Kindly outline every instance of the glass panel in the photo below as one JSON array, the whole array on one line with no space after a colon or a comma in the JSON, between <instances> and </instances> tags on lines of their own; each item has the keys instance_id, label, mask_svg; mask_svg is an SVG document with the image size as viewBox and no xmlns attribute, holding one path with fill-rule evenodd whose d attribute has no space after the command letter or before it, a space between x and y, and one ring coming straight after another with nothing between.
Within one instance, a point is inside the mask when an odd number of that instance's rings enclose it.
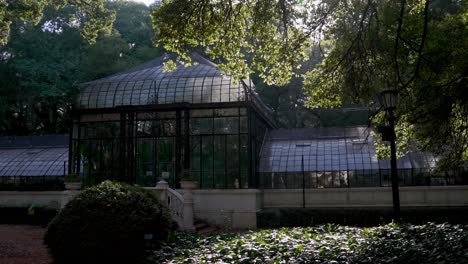
<instances>
[{"instance_id":1,"label":"glass panel","mask_svg":"<svg viewBox=\"0 0 468 264\"><path fill-rule=\"evenodd\" d=\"M78 139L79 129L79 124L73 124L72 131L72 139Z\"/></svg>"},{"instance_id":2,"label":"glass panel","mask_svg":"<svg viewBox=\"0 0 468 264\"><path fill-rule=\"evenodd\" d=\"M194 136L190 137L190 166L191 176L198 181L201 182L200 174L201 166L201 146L200 142L201 138L197 136Z\"/></svg>"},{"instance_id":3,"label":"glass panel","mask_svg":"<svg viewBox=\"0 0 468 264\"><path fill-rule=\"evenodd\" d=\"M175 136L176 134L176 120L160 120L161 132L161 136Z\"/></svg>"},{"instance_id":4,"label":"glass panel","mask_svg":"<svg viewBox=\"0 0 468 264\"><path fill-rule=\"evenodd\" d=\"M197 136L197 137L192 136L191 138L190 136L190 148L191 154L190 159L191 171L200 171L201 169L201 155L200 140L201 138Z\"/></svg>"},{"instance_id":5,"label":"glass panel","mask_svg":"<svg viewBox=\"0 0 468 264\"><path fill-rule=\"evenodd\" d=\"M85 176L85 186L94 185L105 180L123 180L118 178L119 164L118 160L119 156L118 140L82 140L80 147L80 159L82 163L83 172Z\"/></svg>"},{"instance_id":6,"label":"glass panel","mask_svg":"<svg viewBox=\"0 0 468 264\"><path fill-rule=\"evenodd\" d=\"M149 121L138 121L136 122L137 130L137 136L143 137L154 136L158 136L160 133L159 121L151 120L147 120Z\"/></svg>"},{"instance_id":7,"label":"glass panel","mask_svg":"<svg viewBox=\"0 0 468 264\"><path fill-rule=\"evenodd\" d=\"M212 134L213 130L213 119L211 118L193 118L191 119L190 120L190 133L191 135L208 134Z\"/></svg>"},{"instance_id":8,"label":"glass panel","mask_svg":"<svg viewBox=\"0 0 468 264\"><path fill-rule=\"evenodd\" d=\"M203 189L212 189L213 187L213 172L211 171L203 171L201 172L201 176L202 182L201 180L200 187Z\"/></svg>"},{"instance_id":9,"label":"glass panel","mask_svg":"<svg viewBox=\"0 0 468 264\"><path fill-rule=\"evenodd\" d=\"M239 168L239 137L235 135L230 135L225 137L227 137L227 155L229 158L227 161L229 170L238 170Z\"/></svg>"},{"instance_id":10,"label":"glass panel","mask_svg":"<svg viewBox=\"0 0 468 264\"><path fill-rule=\"evenodd\" d=\"M80 125L81 133L80 137L83 139L92 138L114 138L119 136L120 132L120 122L102 122L100 123L81 123Z\"/></svg>"},{"instance_id":11,"label":"glass panel","mask_svg":"<svg viewBox=\"0 0 468 264\"><path fill-rule=\"evenodd\" d=\"M212 117L213 115L213 110L211 109L199 109L197 110L190 110L190 117Z\"/></svg>"},{"instance_id":12,"label":"glass panel","mask_svg":"<svg viewBox=\"0 0 468 264\"><path fill-rule=\"evenodd\" d=\"M238 117L226 117L222 118L214 118L215 133L224 134L237 134L239 131L239 121Z\"/></svg>"},{"instance_id":13,"label":"glass panel","mask_svg":"<svg viewBox=\"0 0 468 264\"><path fill-rule=\"evenodd\" d=\"M159 119L175 119L176 117L176 112L174 111L170 111L172 112L158 112L157 114Z\"/></svg>"},{"instance_id":14,"label":"glass panel","mask_svg":"<svg viewBox=\"0 0 468 264\"><path fill-rule=\"evenodd\" d=\"M212 188L213 186L213 164L214 166L213 159L213 137L211 136L202 136L201 139L201 155L202 153L201 160L201 165L202 181L201 186L204 188Z\"/></svg>"},{"instance_id":15,"label":"glass panel","mask_svg":"<svg viewBox=\"0 0 468 264\"><path fill-rule=\"evenodd\" d=\"M213 188L218 189L225 189L226 187L226 183L225 185L226 178L225 171L223 170L215 170L214 173L214 184Z\"/></svg>"},{"instance_id":16,"label":"glass panel","mask_svg":"<svg viewBox=\"0 0 468 264\"><path fill-rule=\"evenodd\" d=\"M215 109L214 115L219 117L222 116L238 116L239 114L239 109L237 108L223 108L221 109Z\"/></svg>"},{"instance_id":17,"label":"glass panel","mask_svg":"<svg viewBox=\"0 0 468 264\"><path fill-rule=\"evenodd\" d=\"M175 139L171 137L165 138L158 138L157 153L158 162L157 167L158 173L157 177L162 178L169 182L170 185L173 186L175 185L175 172L176 174L175 165Z\"/></svg>"},{"instance_id":18,"label":"glass panel","mask_svg":"<svg viewBox=\"0 0 468 264\"><path fill-rule=\"evenodd\" d=\"M137 113L137 119L142 120L150 119L150 120L158 118L157 117L157 116L156 112L145 112L141 113Z\"/></svg>"},{"instance_id":19,"label":"glass panel","mask_svg":"<svg viewBox=\"0 0 468 264\"><path fill-rule=\"evenodd\" d=\"M240 115L243 116L247 115L247 109L245 108L240 108Z\"/></svg>"},{"instance_id":20,"label":"glass panel","mask_svg":"<svg viewBox=\"0 0 468 264\"><path fill-rule=\"evenodd\" d=\"M214 164L215 180L215 184L214 188L225 188L225 180L226 162L225 164L226 156L226 140L225 136L214 136L214 161L213 159Z\"/></svg>"},{"instance_id":21,"label":"glass panel","mask_svg":"<svg viewBox=\"0 0 468 264\"><path fill-rule=\"evenodd\" d=\"M141 186L155 186L156 182L156 175L155 164L156 160L155 153L155 148L154 139L138 139L136 147L137 152L137 156L136 179L136 183Z\"/></svg>"},{"instance_id":22,"label":"glass panel","mask_svg":"<svg viewBox=\"0 0 468 264\"><path fill-rule=\"evenodd\" d=\"M240 117L240 132L243 133L248 133L248 121L247 117ZM262 137L263 139L263 134Z\"/></svg>"},{"instance_id":23,"label":"glass panel","mask_svg":"<svg viewBox=\"0 0 468 264\"><path fill-rule=\"evenodd\" d=\"M228 171L226 177L226 187L224 188L231 189L237 189L241 188L238 176L238 172L234 171Z\"/></svg>"}]
</instances>

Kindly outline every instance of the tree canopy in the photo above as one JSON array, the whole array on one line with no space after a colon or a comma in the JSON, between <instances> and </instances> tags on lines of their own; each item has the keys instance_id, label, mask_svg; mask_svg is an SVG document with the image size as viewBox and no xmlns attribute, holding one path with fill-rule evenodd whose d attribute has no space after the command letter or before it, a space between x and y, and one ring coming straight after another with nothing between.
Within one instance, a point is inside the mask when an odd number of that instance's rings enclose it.
<instances>
[{"instance_id":1,"label":"tree canopy","mask_svg":"<svg viewBox=\"0 0 468 264\"><path fill-rule=\"evenodd\" d=\"M84 39L79 27L74 23L78 7L70 5L59 9L54 6L48 6L43 9L40 21L36 23L19 19L15 19L10 26L11 31L8 43L0 48L0 118L0 135L21 135L51 133L65 133L71 128L71 113L74 98L78 91L77 84L109 75L149 60L160 54L162 50L152 47L153 32L150 17L150 9L146 5L133 2L113 1L105 3L106 12L115 13L115 22L109 32L99 32L93 45Z\"/></svg>"},{"instance_id":2,"label":"tree canopy","mask_svg":"<svg viewBox=\"0 0 468 264\"><path fill-rule=\"evenodd\" d=\"M93 43L100 31L110 31L116 14L105 7L106 0L2 0L0 3L0 47L8 42L8 38L10 34L12 23L16 20L27 22L32 22L36 24L40 22L46 8L54 7L58 9L71 6L75 7L76 12L72 15L72 19L70 22L79 26L81 34L85 39Z\"/></svg>"},{"instance_id":3,"label":"tree canopy","mask_svg":"<svg viewBox=\"0 0 468 264\"><path fill-rule=\"evenodd\" d=\"M268 84L283 86L296 76L303 78L307 107L337 107L350 102L370 106L377 111L373 119L373 123L381 123L385 120L378 101L378 94L388 86L398 90L400 100L397 111L398 122L397 127L400 149L408 151L414 147L431 151L444 157L440 165L457 166L468 160L468 131L467 50L467 6L460 0L393 1L389 0L327 0L323 1L253 0L232 1L228 0L207 1L173 0L164 2L152 12L154 26L157 30L157 37L167 50L180 53L180 61L191 62L184 54L192 48L204 47L207 54L219 62L219 67L240 77L256 72ZM323 57L318 65L304 73L295 72L308 57L307 51L313 46L318 47Z\"/></svg>"}]
</instances>

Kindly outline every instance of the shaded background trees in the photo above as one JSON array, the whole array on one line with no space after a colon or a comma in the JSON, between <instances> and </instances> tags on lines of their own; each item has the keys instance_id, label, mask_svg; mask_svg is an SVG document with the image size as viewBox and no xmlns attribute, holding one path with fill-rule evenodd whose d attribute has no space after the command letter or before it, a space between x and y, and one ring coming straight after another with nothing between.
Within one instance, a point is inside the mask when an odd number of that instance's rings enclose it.
<instances>
[{"instance_id":1,"label":"shaded background trees","mask_svg":"<svg viewBox=\"0 0 468 264\"><path fill-rule=\"evenodd\" d=\"M314 127L329 127L367 125L369 120L370 108L350 103L345 103L342 107L334 109L320 108L313 109L306 107L307 97L303 88L303 79L301 75L313 69L316 65L322 61L323 57L318 47L316 46L310 49L309 54L309 59L303 63L301 67L295 70L296 76L291 78L290 82L282 86L276 85L267 85L261 77L257 74L253 74L253 79L256 85L256 89L264 102L274 110L273 117L279 126L291 128Z\"/></svg>"},{"instance_id":2,"label":"shaded background trees","mask_svg":"<svg viewBox=\"0 0 468 264\"><path fill-rule=\"evenodd\" d=\"M90 80L103 77L149 60L160 54L162 50L152 46L153 31L149 15L150 9L146 5L133 2L118 1L105 3L107 9L115 13L115 19L111 32L102 31L98 33L95 43L91 44L80 35L80 24L76 20L76 7L71 6L61 9L57 9L52 6L45 8L41 20L36 24L30 21L14 20L10 28L9 42L0 49L0 128L0 135L19 135L57 133L64 133L69 130L71 109L74 98L78 91L78 84Z\"/></svg>"}]
</instances>

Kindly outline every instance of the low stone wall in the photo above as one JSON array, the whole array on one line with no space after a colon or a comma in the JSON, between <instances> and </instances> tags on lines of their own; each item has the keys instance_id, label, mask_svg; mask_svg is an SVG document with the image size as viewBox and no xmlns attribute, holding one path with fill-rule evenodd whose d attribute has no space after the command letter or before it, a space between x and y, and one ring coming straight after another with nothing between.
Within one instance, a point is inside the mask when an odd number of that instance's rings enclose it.
<instances>
[{"instance_id":1,"label":"low stone wall","mask_svg":"<svg viewBox=\"0 0 468 264\"><path fill-rule=\"evenodd\" d=\"M287 189L265 190L250 189L236 190L194 190L193 194L195 218L201 219L211 224L230 229L255 229L257 225L257 214L261 209L276 208L302 208L303 200L302 189ZM310 208L347 208L392 207L392 197L391 188L375 187L377 188L349 188L305 189L305 207ZM418 187L400 187L401 207L468 207L468 186L422 186ZM28 207L32 205L58 209L63 208L68 201L75 195L79 193L78 191L69 191L19 192L1 191L0 196L0 207Z\"/></svg>"},{"instance_id":2,"label":"low stone wall","mask_svg":"<svg viewBox=\"0 0 468 264\"><path fill-rule=\"evenodd\" d=\"M370 187L368 188L342 188L308 189L305 190L305 207L311 208L332 207L392 207L392 192L390 187ZM401 206L415 207L424 206L468 206L468 186L419 186L415 187L400 187L400 198ZM303 206L303 193L302 189L276 189L274 190L263 190L263 196L262 198L263 208L291 208Z\"/></svg>"},{"instance_id":3,"label":"low stone wall","mask_svg":"<svg viewBox=\"0 0 468 264\"><path fill-rule=\"evenodd\" d=\"M195 218L201 219L211 224L230 229L255 229L257 221L257 213L261 208L261 191L253 189L247 189L243 190L193 190L194 206L194 210Z\"/></svg>"},{"instance_id":4,"label":"low stone wall","mask_svg":"<svg viewBox=\"0 0 468 264\"><path fill-rule=\"evenodd\" d=\"M0 207L28 207L32 205L42 207L57 209L61 209L70 201L72 197L79 193L79 191L0 191Z\"/></svg>"}]
</instances>

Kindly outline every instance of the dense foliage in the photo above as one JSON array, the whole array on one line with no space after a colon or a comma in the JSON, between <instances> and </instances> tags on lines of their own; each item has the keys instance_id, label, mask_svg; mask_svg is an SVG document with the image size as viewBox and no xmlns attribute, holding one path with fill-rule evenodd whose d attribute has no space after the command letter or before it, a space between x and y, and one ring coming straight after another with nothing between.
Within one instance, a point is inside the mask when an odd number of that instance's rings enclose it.
<instances>
[{"instance_id":1,"label":"dense foliage","mask_svg":"<svg viewBox=\"0 0 468 264\"><path fill-rule=\"evenodd\" d=\"M462 162L468 161L468 104L466 60L468 50L466 33L468 8L462 0L390 1L331 0L323 1L246 0L242 1L218 0L214 1L167 0L152 13L154 25L159 39L167 50L180 53L182 61L188 59L183 54L192 48L199 47L206 48L206 53L219 62L222 69L244 76L255 71L268 84L283 86L297 76L303 77L307 107L336 107L352 102L381 110L375 96L387 87L396 88L401 95L397 113L400 149L410 151L412 147L431 151L444 157L440 165L460 166ZM315 46L322 52L322 59L318 65L301 74L297 69L306 61L311 46ZM384 121L382 113L374 118L375 125Z\"/></svg>"},{"instance_id":2,"label":"dense foliage","mask_svg":"<svg viewBox=\"0 0 468 264\"><path fill-rule=\"evenodd\" d=\"M306 73L304 86L309 97L307 104L311 107L335 107L349 100L379 106L375 95L387 87L396 89L399 93L399 104L396 112L398 119L397 129L399 149L406 153L416 147L444 157L438 164L447 167L457 167L468 160L468 122L467 63L468 49L466 44L468 7L460 1L426 0L428 1L356 1L352 8L343 6L338 9L346 14L339 17L336 23L324 31L325 38L333 47L322 62L310 72ZM373 119L374 123L382 124L385 120L382 112ZM381 153L388 149L380 147Z\"/></svg>"},{"instance_id":3,"label":"dense foliage","mask_svg":"<svg viewBox=\"0 0 468 264\"><path fill-rule=\"evenodd\" d=\"M105 7L106 0L17 0L11 1L8 0L4 1L0 1L0 47L8 42L11 24L15 21L38 23L47 7L52 7L56 9L72 6L76 8L76 12L72 16L73 22L79 25L82 36L90 42L94 42L97 36L100 31L110 31L115 17L114 13Z\"/></svg>"},{"instance_id":4,"label":"dense foliage","mask_svg":"<svg viewBox=\"0 0 468 264\"><path fill-rule=\"evenodd\" d=\"M105 182L94 187L86 189L71 200L49 224L44 240L53 258L60 263L99 263L99 259L105 263L134 263L143 256L148 242L156 246L166 239L170 231L174 226L166 208L162 206L155 194L139 188L117 183ZM144 238L148 233L153 237L147 242Z\"/></svg>"},{"instance_id":5,"label":"dense foliage","mask_svg":"<svg viewBox=\"0 0 468 264\"><path fill-rule=\"evenodd\" d=\"M295 75L300 75L291 78L290 82L284 85L268 85L256 74L251 75L256 86L256 90L262 99L273 111L271 115L280 127L296 128L309 127L330 127L353 126L366 126L370 122L368 121L370 110L366 107L361 107L351 104L347 104L338 109L331 109L321 108L313 109L306 107L307 97L303 87L303 79L299 76L313 69L316 65L322 61L322 56L318 47L314 47L309 53L309 59L303 63L300 68L294 70Z\"/></svg>"},{"instance_id":6,"label":"dense foliage","mask_svg":"<svg viewBox=\"0 0 468 264\"><path fill-rule=\"evenodd\" d=\"M150 263L416 263L468 263L468 226L429 223L424 225L400 225L392 224L371 228L359 228L331 225L303 228L289 228L266 230L236 234L221 234L204 237L183 233L179 233L167 244L157 251L148 259Z\"/></svg>"},{"instance_id":7,"label":"dense foliage","mask_svg":"<svg viewBox=\"0 0 468 264\"><path fill-rule=\"evenodd\" d=\"M77 7L69 6L58 10L51 6L45 8L42 12L42 17L36 24L15 19L10 26L11 31L9 41L4 47L0 46L0 116L0 135L22 135L52 133L67 133L71 126L70 117L74 97L78 93L77 85L83 82L103 77L139 64L158 56L162 50L152 47L152 39L153 31L149 15L150 9L144 4L122 1L106 1L105 6L109 12L115 13L115 23L109 32L98 34L95 43L91 45L80 36L80 26L74 23L74 16L77 12Z\"/></svg>"}]
</instances>

